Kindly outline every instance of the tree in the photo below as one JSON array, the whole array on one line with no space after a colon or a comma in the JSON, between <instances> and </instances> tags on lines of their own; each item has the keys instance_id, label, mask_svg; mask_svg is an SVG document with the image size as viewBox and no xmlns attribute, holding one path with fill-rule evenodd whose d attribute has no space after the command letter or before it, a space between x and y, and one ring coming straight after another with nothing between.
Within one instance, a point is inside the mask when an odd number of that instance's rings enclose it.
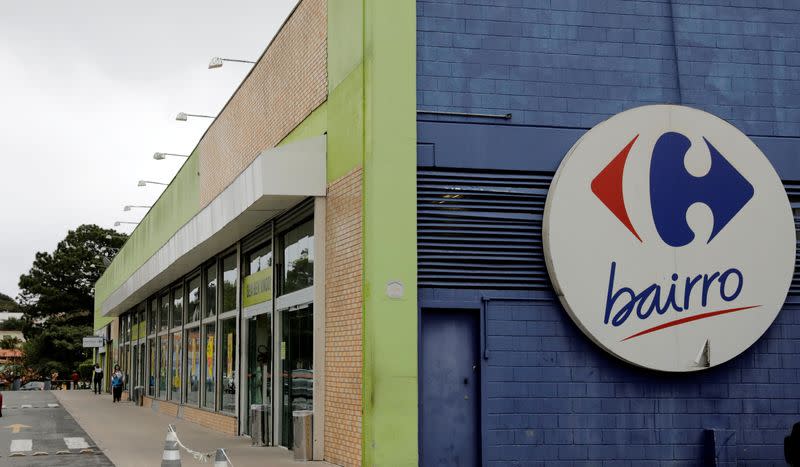
<instances>
[{"instance_id":1,"label":"tree","mask_svg":"<svg viewBox=\"0 0 800 467\"><path fill-rule=\"evenodd\" d=\"M18 304L11 298L7 295L0 293L0 311L6 311L13 312L17 311Z\"/></svg>"},{"instance_id":2,"label":"tree","mask_svg":"<svg viewBox=\"0 0 800 467\"><path fill-rule=\"evenodd\" d=\"M128 236L109 229L104 229L94 225L82 225L76 229L69 231L65 239L58 243L56 250L52 253L37 252L30 272L20 277L20 305L26 317L37 326L47 319L58 316L67 324L82 325L91 325L93 320L94 298L94 285L106 268L101 258L112 259L123 245Z\"/></svg>"},{"instance_id":3,"label":"tree","mask_svg":"<svg viewBox=\"0 0 800 467\"><path fill-rule=\"evenodd\" d=\"M18 348L22 341L17 337L9 335L4 335L0 341L0 349L14 349Z\"/></svg>"},{"instance_id":4,"label":"tree","mask_svg":"<svg viewBox=\"0 0 800 467\"><path fill-rule=\"evenodd\" d=\"M22 347L25 365L39 376L47 376L54 370L63 375L69 375L82 362L87 358L86 351L82 347L82 338L91 333L91 326L74 326L60 322L49 324L34 337L26 341Z\"/></svg>"},{"instance_id":5,"label":"tree","mask_svg":"<svg viewBox=\"0 0 800 467\"><path fill-rule=\"evenodd\" d=\"M95 225L82 225L74 230L70 230L52 253L37 252L29 273L20 276L19 311L23 312L25 325L23 331L27 340L23 346L26 364L41 375L45 375L54 369L61 372L70 372L86 358L86 352L82 347L82 338L92 333L94 302L94 285L106 268L104 258L113 259L127 239L127 235Z\"/></svg>"},{"instance_id":6,"label":"tree","mask_svg":"<svg viewBox=\"0 0 800 467\"><path fill-rule=\"evenodd\" d=\"M16 318L10 318L0 322L0 331L23 331L26 324L24 320Z\"/></svg>"}]
</instances>

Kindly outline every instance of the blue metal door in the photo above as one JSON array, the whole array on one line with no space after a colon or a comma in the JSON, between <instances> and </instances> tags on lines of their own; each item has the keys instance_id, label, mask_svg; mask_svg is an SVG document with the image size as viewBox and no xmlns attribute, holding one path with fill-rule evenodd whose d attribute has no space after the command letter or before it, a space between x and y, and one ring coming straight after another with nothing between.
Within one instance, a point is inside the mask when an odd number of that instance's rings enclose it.
<instances>
[{"instance_id":1,"label":"blue metal door","mask_svg":"<svg viewBox=\"0 0 800 467\"><path fill-rule=\"evenodd\" d=\"M424 467L470 467L480 465L480 365L479 314L478 310L466 311L425 310L422 314L420 373L421 426L420 433L420 465Z\"/></svg>"}]
</instances>

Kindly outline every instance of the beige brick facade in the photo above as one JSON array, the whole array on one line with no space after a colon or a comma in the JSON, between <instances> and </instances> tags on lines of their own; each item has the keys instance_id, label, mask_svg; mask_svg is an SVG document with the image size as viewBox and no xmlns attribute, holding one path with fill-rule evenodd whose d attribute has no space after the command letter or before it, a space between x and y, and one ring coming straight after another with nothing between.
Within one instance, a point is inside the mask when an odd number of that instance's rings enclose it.
<instances>
[{"instance_id":1,"label":"beige brick facade","mask_svg":"<svg viewBox=\"0 0 800 467\"><path fill-rule=\"evenodd\" d=\"M237 433L237 418L192 407L184 406L182 409L182 419L189 421L214 430L220 432L235 436Z\"/></svg>"},{"instance_id":2,"label":"beige brick facade","mask_svg":"<svg viewBox=\"0 0 800 467\"><path fill-rule=\"evenodd\" d=\"M327 0L302 0L253 69L198 144L200 180L200 208L204 207L225 189L263 150L274 147L309 114L327 99Z\"/></svg>"},{"instance_id":3,"label":"beige brick facade","mask_svg":"<svg viewBox=\"0 0 800 467\"><path fill-rule=\"evenodd\" d=\"M155 399L145 396L143 399L143 408L149 408L154 411L195 423L219 432L235 436L237 433L237 418L232 416L222 414L187 406L183 406L171 402Z\"/></svg>"},{"instance_id":4,"label":"beige brick facade","mask_svg":"<svg viewBox=\"0 0 800 467\"><path fill-rule=\"evenodd\" d=\"M362 169L358 168L329 185L326 212L326 282L325 362L325 460L343 466L361 466L362 360Z\"/></svg>"}]
</instances>

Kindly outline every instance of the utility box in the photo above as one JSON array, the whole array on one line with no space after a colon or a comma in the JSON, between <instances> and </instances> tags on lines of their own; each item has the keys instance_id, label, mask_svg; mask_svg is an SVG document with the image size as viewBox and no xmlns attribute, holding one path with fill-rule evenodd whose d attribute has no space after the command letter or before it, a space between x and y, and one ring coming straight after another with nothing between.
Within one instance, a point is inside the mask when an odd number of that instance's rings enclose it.
<instances>
[{"instance_id":1,"label":"utility box","mask_svg":"<svg viewBox=\"0 0 800 467\"><path fill-rule=\"evenodd\" d=\"M267 406L262 404L254 404L250 406L250 426L251 444L254 446L267 446L267 431L268 427L267 420Z\"/></svg>"},{"instance_id":2,"label":"utility box","mask_svg":"<svg viewBox=\"0 0 800 467\"><path fill-rule=\"evenodd\" d=\"M309 410L293 411L293 443L294 459L297 461L310 461L313 457L313 412Z\"/></svg>"}]
</instances>

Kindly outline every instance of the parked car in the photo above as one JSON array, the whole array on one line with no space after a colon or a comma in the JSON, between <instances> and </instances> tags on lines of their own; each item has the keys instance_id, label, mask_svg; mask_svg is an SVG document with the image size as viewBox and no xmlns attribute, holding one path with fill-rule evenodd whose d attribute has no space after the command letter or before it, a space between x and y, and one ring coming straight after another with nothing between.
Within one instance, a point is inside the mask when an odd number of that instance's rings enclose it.
<instances>
[{"instance_id":1,"label":"parked car","mask_svg":"<svg viewBox=\"0 0 800 467\"><path fill-rule=\"evenodd\" d=\"M44 382L34 381L27 383L20 388L21 391L44 390L45 383Z\"/></svg>"}]
</instances>

